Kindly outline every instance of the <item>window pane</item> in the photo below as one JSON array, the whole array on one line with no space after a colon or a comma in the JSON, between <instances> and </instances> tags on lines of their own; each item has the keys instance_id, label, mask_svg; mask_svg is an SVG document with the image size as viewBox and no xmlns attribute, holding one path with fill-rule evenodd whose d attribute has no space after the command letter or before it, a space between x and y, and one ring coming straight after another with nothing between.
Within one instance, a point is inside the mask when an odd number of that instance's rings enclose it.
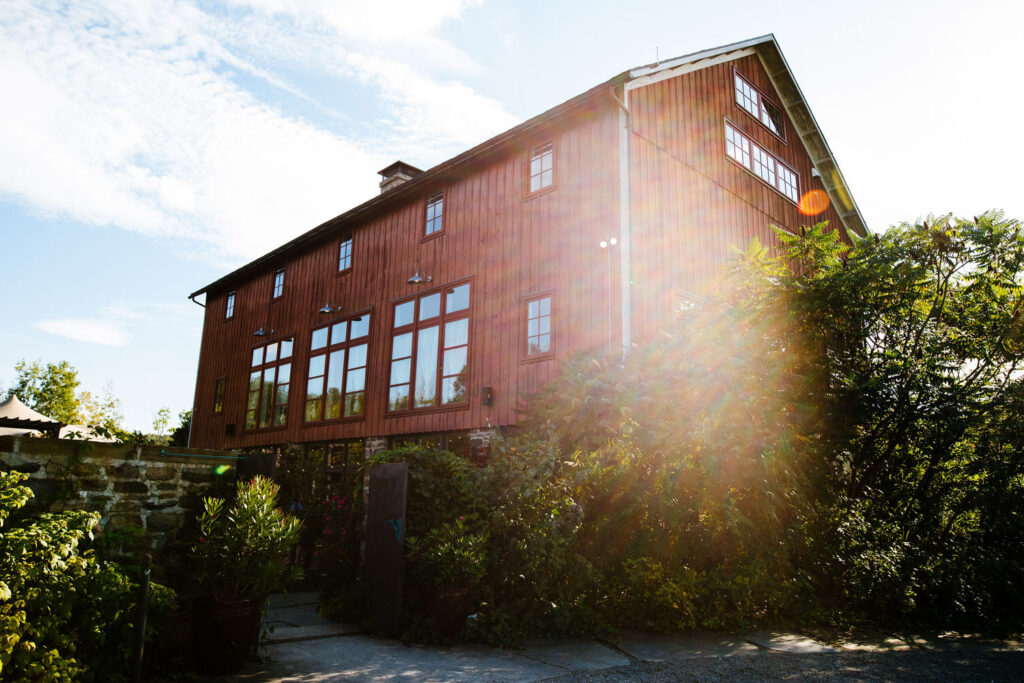
<instances>
[{"instance_id":1,"label":"window pane","mask_svg":"<svg viewBox=\"0 0 1024 683\"><path fill-rule=\"evenodd\" d=\"M250 377L249 386L249 392L258 392L259 390L261 373L258 371L251 373Z\"/></svg>"},{"instance_id":2,"label":"window pane","mask_svg":"<svg viewBox=\"0 0 1024 683\"><path fill-rule=\"evenodd\" d=\"M223 408L223 399L225 383L225 379L218 379L215 385L214 408L214 412L222 412Z\"/></svg>"},{"instance_id":3,"label":"window pane","mask_svg":"<svg viewBox=\"0 0 1024 683\"><path fill-rule=\"evenodd\" d=\"M325 410L325 419L332 419L341 417L342 394L340 388L331 387L326 391Z\"/></svg>"},{"instance_id":4,"label":"window pane","mask_svg":"<svg viewBox=\"0 0 1024 683\"><path fill-rule=\"evenodd\" d=\"M324 327L313 331L311 339L311 350L316 350L325 347L328 341L328 327Z\"/></svg>"},{"instance_id":5,"label":"window pane","mask_svg":"<svg viewBox=\"0 0 1024 683\"><path fill-rule=\"evenodd\" d=\"M277 386L276 401L274 417L274 426L281 426L285 424L289 391L289 384L281 384Z\"/></svg>"},{"instance_id":6,"label":"window pane","mask_svg":"<svg viewBox=\"0 0 1024 683\"><path fill-rule=\"evenodd\" d=\"M444 351L443 369L443 376L449 376L459 374L465 370L467 358L467 347L464 346L457 348Z\"/></svg>"},{"instance_id":7,"label":"window pane","mask_svg":"<svg viewBox=\"0 0 1024 683\"><path fill-rule=\"evenodd\" d=\"M451 313L469 308L470 284L468 283L454 288L447 293L446 300L446 313Z\"/></svg>"},{"instance_id":8,"label":"window pane","mask_svg":"<svg viewBox=\"0 0 1024 683\"><path fill-rule=\"evenodd\" d=\"M281 344L280 357L282 360L291 357L292 353L293 341L292 339L281 340L280 346Z\"/></svg>"},{"instance_id":9,"label":"window pane","mask_svg":"<svg viewBox=\"0 0 1024 683\"><path fill-rule=\"evenodd\" d=\"M253 349L252 356L252 366L257 366L262 364L263 352L263 348L262 347Z\"/></svg>"},{"instance_id":10,"label":"window pane","mask_svg":"<svg viewBox=\"0 0 1024 683\"><path fill-rule=\"evenodd\" d=\"M440 302L441 294L439 292L424 297L420 299L420 303L419 320L427 320L436 317L440 312Z\"/></svg>"},{"instance_id":11,"label":"window pane","mask_svg":"<svg viewBox=\"0 0 1024 683\"><path fill-rule=\"evenodd\" d=\"M364 411L364 392L360 391L358 392L349 393L345 395L344 415L347 417L351 416L362 415Z\"/></svg>"},{"instance_id":12,"label":"window pane","mask_svg":"<svg viewBox=\"0 0 1024 683\"><path fill-rule=\"evenodd\" d=\"M348 369L365 366L366 364L367 344L363 344L358 346L352 347L349 350Z\"/></svg>"},{"instance_id":13,"label":"window pane","mask_svg":"<svg viewBox=\"0 0 1024 683\"><path fill-rule=\"evenodd\" d=\"M439 329L437 325L419 330L417 336L416 376L415 385L415 400L414 407L419 407L433 405L436 397L437 365L438 353L438 339Z\"/></svg>"},{"instance_id":14,"label":"window pane","mask_svg":"<svg viewBox=\"0 0 1024 683\"><path fill-rule=\"evenodd\" d=\"M401 385L403 386L391 387L389 394L389 410L401 410L409 408L409 385Z\"/></svg>"},{"instance_id":15,"label":"window pane","mask_svg":"<svg viewBox=\"0 0 1024 683\"><path fill-rule=\"evenodd\" d=\"M466 390L463 375L443 379L442 394L442 401L444 404L459 403L466 401Z\"/></svg>"},{"instance_id":16,"label":"window pane","mask_svg":"<svg viewBox=\"0 0 1024 683\"><path fill-rule=\"evenodd\" d=\"M266 346L265 357L265 362L269 363L277 360L277 356L278 344L274 343Z\"/></svg>"},{"instance_id":17,"label":"window pane","mask_svg":"<svg viewBox=\"0 0 1024 683\"><path fill-rule=\"evenodd\" d=\"M345 349L331 353L328 365L328 371L326 393L326 407L325 414L328 419L340 417L342 390L342 384L344 373Z\"/></svg>"},{"instance_id":18,"label":"window pane","mask_svg":"<svg viewBox=\"0 0 1024 683\"><path fill-rule=\"evenodd\" d=\"M314 377L324 375L326 355L321 354L310 358L309 367L309 377Z\"/></svg>"},{"instance_id":19,"label":"window pane","mask_svg":"<svg viewBox=\"0 0 1024 683\"><path fill-rule=\"evenodd\" d=\"M308 380L306 394L307 401L312 400L318 400L322 398L323 393L323 377L316 377Z\"/></svg>"},{"instance_id":20,"label":"window pane","mask_svg":"<svg viewBox=\"0 0 1024 683\"><path fill-rule=\"evenodd\" d=\"M530 301L528 305L528 318L535 318L539 315L540 305L540 301Z\"/></svg>"},{"instance_id":21,"label":"window pane","mask_svg":"<svg viewBox=\"0 0 1024 683\"><path fill-rule=\"evenodd\" d=\"M537 347L538 351L536 352L542 353L550 351L550 334L541 334L538 340Z\"/></svg>"},{"instance_id":22,"label":"window pane","mask_svg":"<svg viewBox=\"0 0 1024 683\"><path fill-rule=\"evenodd\" d=\"M445 324L445 335L444 342L445 348L450 348L456 346L468 344L468 335L469 319L462 319Z\"/></svg>"},{"instance_id":23,"label":"window pane","mask_svg":"<svg viewBox=\"0 0 1024 683\"><path fill-rule=\"evenodd\" d=\"M357 339L368 334L370 322L370 314L367 313L351 321L350 339Z\"/></svg>"},{"instance_id":24,"label":"window pane","mask_svg":"<svg viewBox=\"0 0 1024 683\"><path fill-rule=\"evenodd\" d=\"M347 322L341 322L333 325L331 328L331 338L330 342L332 345L342 343L346 341L346 330Z\"/></svg>"},{"instance_id":25,"label":"window pane","mask_svg":"<svg viewBox=\"0 0 1024 683\"><path fill-rule=\"evenodd\" d=\"M394 327L400 327L414 322L414 313L415 301L409 301L395 305L395 314Z\"/></svg>"},{"instance_id":26,"label":"window pane","mask_svg":"<svg viewBox=\"0 0 1024 683\"><path fill-rule=\"evenodd\" d=\"M286 384L290 382L290 363L280 365L278 369L277 382L279 384Z\"/></svg>"},{"instance_id":27,"label":"window pane","mask_svg":"<svg viewBox=\"0 0 1024 683\"><path fill-rule=\"evenodd\" d=\"M549 296L539 300L540 308L540 315L550 315L550 308L551 300Z\"/></svg>"},{"instance_id":28,"label":"window pane","mask_svg":"<svg viewBox=\"0 0 1024 683\"><path fill-rule=\"evenodd\" d=\"M322 404L318 397L315 399L307 399L305 407L305 421L315 421L321 419L322 415Z\"/></svg>"},{"instance_id":29,"label":"window pane","mask_svg":"<svg viewBox=\"0 0 1024 683\"><path fill-rule=\"evenodd\" d=\"M270 426L271 420L274 389L274 368L269 368L263 371L263 383L261 395L259 421L259 427L265 427Z\"/></svg>"},{"instance_id":30,"label":"window pane","mask_svg":"<svg viewBox=\"0 0 1024 683\"><path fill-rule=\"evenodd\" d=\"M357 391L362 391L365 387L365 368L359 368L361 369L352 370L348 372L347 376L346 393Z\"/></svg>"},{"instance_id":31,"label":"window pane","mask_svg":"<svg viewBox=\"0 0 1024 683\"><path fill-rule=\"evenodd\" d=\"M550 316L544 316L538 319L539 327L539 333L544 334L550 333Z\"/></svg>"},{"instance_id":32,"label":"window pane","mask_svg":"<svg viewBox=\"0 0 1024 683\"><path fill-rule=\"evenodd\" d=\"M393 344L392 359L411 357L412 353L412 333L410 332L394 337Z\"/></svg>"},{"instance_id":33,"label":"window pane","mask_svg":"<svg viewBox=\"0 0 1024 683\"><path fill-rule=\"evenodd\" d=\"M256 426L256 412L253 408L253 410L247 410L246 415L246 429L254 429Z\"/></svg>"},{"instance_id":34,"label":"window pane","mask_svg":"<svg viewBox=\"0 0 1024 683\"><path fill-rule=\"evenodd\" d=\"M409 381L411 365L411 359L404 359L400 360L392 361L391 370L391 374L389 384L392 385L408 383Z\"/></svg>"},{"instance_id":35,"label":"window pane","mask_svg":"<svg viewBox=\"0 0 1024 683\"><path fill-rule=\"evenodd\" d=\"M538 328L539 328L538 320L539 319L536 318L528 320L528 336L536 336L539 332Z\"/></svg>"}]
</instances>

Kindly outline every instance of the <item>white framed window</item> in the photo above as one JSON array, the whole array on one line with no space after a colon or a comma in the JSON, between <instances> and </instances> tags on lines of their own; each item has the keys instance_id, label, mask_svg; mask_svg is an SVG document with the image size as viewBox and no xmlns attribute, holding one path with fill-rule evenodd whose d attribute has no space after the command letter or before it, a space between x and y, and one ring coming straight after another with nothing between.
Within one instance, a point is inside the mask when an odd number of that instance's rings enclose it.
<instances>
[{"instance_id":1,"label":"white framed window","mask_svg":"<svg viewBox=\"0 0 1024 683\"><path fill-rule=\"evenodd\" d=\"M781 138L785 139L783 119L781 108L765 96L741 75L738 71L734 70L735 94L736 103L743 109L757 120L770 131Z\"/></svg>"},{"instance_id":2,"label":"white framed window","mask_svg":"<svg viewBox=\"0 0 1024 683\"><path fill-rule=\"evenodd\" d=\"M341 239L339 243L338 273L349 269L352 265L352 250L353 240L351 236L346 236Z\"/></svg>"},{"instance_id":3,"label":"white framed window","mask_svg":"<svg viewBox=\"0 0 1024 683\"><path fill-rule=\"evenodd\" d=\"M425 228L425 235L428 236L440 232L443 228L443 219L444 197L443 192L439 192L428 198L426 207Z\"/></svg>"},{"instance_id":4,"label":"white framed window","mask_svg":"<svg viewBox=\"0 0 1024 683\"><path fill-rule=\"evenodd\" d=\"M530 164L530 193L535 192L550 186L553 184L553 143L547 143L537 147L532 152Z\"/></svg>"},{"instance_id":5,"label":"white framed window","mask_svg":"<svg viewBox=\"0 0 1024 683\"><path fill-rule=\"evenodd\" d=\"M282 296L283 292L285 271L284 268L280 268L275 271L273 285L273 298L276 299Z\"/></svg>"},{"instance_id":6,"label":"white framed window","mask_svg":"<svg viewBox=\"0 0 1024 683\"><path fill-rule=\"evenodd\" d=\"M552 349L552 335L551 324L552 320L551 307L551 295L549 294L527 300L526 356L536 356L551 353Z\"/></svg>"},{"instance_id":7,"label":"white framed window","mask_svg":"<svg viewBox=\"0 0 1024 683\"><path fill-rule=\"evenodd\" d=\"M781 194L795 203L799 203L799 179L797 174L780 159L752 141L726 120L725 124L726 155L752 173Z\"/></svg>"},{"instance_id":8,"label":"white framed window","mask_svg":"<svg viewBox=\"0 0 1024 683\"><path fill-rule=\"evenodd\" d=\"M232 291L227 294L225 305L225 319L230 319L234 316L235 301L236 292Z\"/></svg>"}]
</instances>

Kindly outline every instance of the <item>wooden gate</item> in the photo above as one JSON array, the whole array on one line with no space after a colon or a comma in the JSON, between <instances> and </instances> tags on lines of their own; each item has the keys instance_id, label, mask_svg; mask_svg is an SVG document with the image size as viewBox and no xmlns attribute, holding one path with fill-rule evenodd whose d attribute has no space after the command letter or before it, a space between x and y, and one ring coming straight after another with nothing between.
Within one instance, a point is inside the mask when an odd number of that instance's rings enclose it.
<instances>
[{"instance_id":1,"label":"wooden gate","mask_svg":"<svg viewBox=\"0 0 1024 683\"><path fill-rule=\"evenodd\" d=\"M365 540L364 581L367 612L374 624L389 633L398 634L401 608L408 472L408 463L378 464L370 468Z\"/></svg>"}]
</instances>

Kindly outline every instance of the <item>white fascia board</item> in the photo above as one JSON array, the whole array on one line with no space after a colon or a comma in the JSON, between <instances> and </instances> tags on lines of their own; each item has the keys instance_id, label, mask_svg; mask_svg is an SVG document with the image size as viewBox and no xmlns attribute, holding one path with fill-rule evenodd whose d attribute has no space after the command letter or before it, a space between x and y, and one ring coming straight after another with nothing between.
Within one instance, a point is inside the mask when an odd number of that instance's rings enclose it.
<instances>
[{"instance_id":1,"label":"white fascia board","mask_svg":"<svg viewBox=\"0 0 1024 683\"><path fill-rule=\"evenodd\" d=\"M697 71L719 64L756 54L756 50L752 48L744 48L724 53L716 53L710 57L687 58L686 62L673 66L671 61L664 63L655 70L647 67L629 72L632 78L624 84L626 92L685 74ZM646 74L634 77L633 74L637 71L641 71L650 69Z\"/></svg>"}]
</instances>

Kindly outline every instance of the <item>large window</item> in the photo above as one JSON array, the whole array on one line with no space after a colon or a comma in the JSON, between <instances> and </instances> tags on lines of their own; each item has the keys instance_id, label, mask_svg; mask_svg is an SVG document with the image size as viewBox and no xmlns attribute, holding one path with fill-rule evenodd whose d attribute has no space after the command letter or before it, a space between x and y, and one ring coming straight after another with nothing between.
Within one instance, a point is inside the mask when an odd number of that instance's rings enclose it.
<instances>
[{"instance_id":1,"label":"large window","mask_svg":"<svg viewBox=\"0 0 1024 683\"><path fill-rule=\"evenodd\" d=\"M227 294L225 305L225 319L230 319L234 316L235 300L235 291L232 291Z\"/></svg>"},{"instance_id":2,"label":"large window","mask_svg":"<svg viewBox=\"0 0 1024 683\"><path fill-rule=\"evenodd\" d=\"M363 416L365 408L366 374L370 313L366 313L349 319L336 322L312 331L304 414L306 422Z\"/></svg>"},{"instance_id":3,"label":"large window","mask_svg":"<svg viewBox=\"0 0 1024 683\"><path fill-rule=\"evenodd\" d=\"M338 271L341 272L349 269L352 265L352 250L353 240L351 236L341 238L339 245L339 250Z\"/></svg>"},{"instance_id":4,"label":"large window","mask_svg":"<svg viewBox=\"0 0 1024 683\"><path fill-rule=\"evenodd\" d=\"M527 319L526 352L527 356L536 356L550 353L552 349L551 338L551 295L545 295L527 301Z\"/></svg>"},{"instance_id":5,"label":"large window","mask_svg":"<svg viewBox=\"0 0 1024 683\"><path fill-rule=\"evenodd\" d=\"M428 236L441 231L443 228L443 218L444 196L442 192L438 192L427 199L425 226L425 235Z\"/></svg>"},{"instance_id":6,"label":"large window","mask_svg":"<svg viewBox=\"0 0 1024 683\"><path fill-rule=\"evenodd\" d=\"M289 391L293 339L285 339L253 349L246 407L246 428L250 429L285 426Z\"/></svg>"},{"instance_id":7,"label":"large window","mask_svg":"<svg viewBox=\"0 0 1024 683\"><path fill-rule=\"evenodd\" d=\"M726 151L728 156L786 197L795 202L799 202L798 176L778 158L752 141L727 121L725 125Z\"/></svg>"},{"instance_id":8,"label":"large window","mask_svg":"<svg viewBox=\"0 0 1024 683\"><path fill-rule=\"evenodd\" d=\"M470 283L463 283L395 304L389 388L388 410L393 411L425 408L466 403L467 389L470 301Z\"/></svg>"},{"instance_id":9,"label":"large window","mask_svg":"<svg viewBox=\"0 0 1024 683\"><path fill-rule=\"evenodd\" d=\"M783 119L781 109L771 101L766 98L737 72L734 72L735 90L736 101L739 106L750 114L769 130L776 135L784 138Z\"/></svg>"},{"instance_id":10,"label":"large window","mask_svg":"<svg viewBox=\"0 0 1024 683\"><path fill-rule=\"evenodd\" d=\"M276 299L282 296L283 292L285 271L284 268L280 268L275 271L273 285L273 298Z\"/></svg>"},{"instance_id":11,"label":"large window","mask_svg":"<svg viewBox=\"0 0 1024 683\"><path fill-rule=\"evenodd\" d=\"M550 186L553 184L553 147L552 143L547 143L534 149L531 156L530 167L530 191L531 193Z\"/></svg>"}]
</instances>

